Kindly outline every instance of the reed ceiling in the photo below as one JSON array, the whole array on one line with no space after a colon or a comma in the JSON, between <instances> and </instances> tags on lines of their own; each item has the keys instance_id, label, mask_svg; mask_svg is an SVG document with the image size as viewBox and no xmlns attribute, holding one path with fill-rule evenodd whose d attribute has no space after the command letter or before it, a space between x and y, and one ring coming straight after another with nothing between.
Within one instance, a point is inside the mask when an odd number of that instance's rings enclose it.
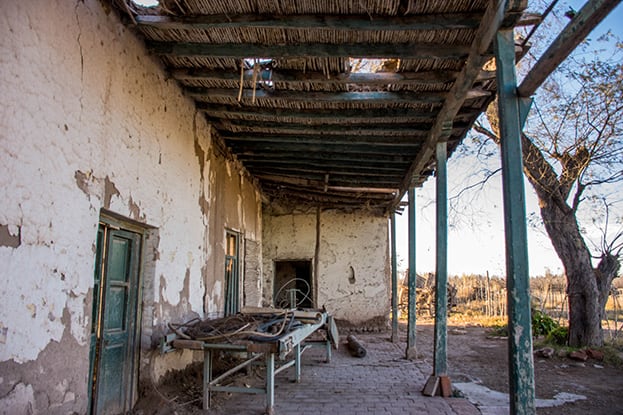
<instances>
[{"instance_id":1,"label":"reed ceiling","mask_svg":"<svg viewBox=\"0 0 623 415\"><path fill-rule=\"evenodd\" d=\"M157 57L214 128L217 137L259 183L267 203L345 209L371 209L385 214L398 208L402 196L410 186L419 186L434 172L434 145L440 140L447 140L450 156L495 94L495 73L482 68L492 57L492 41L496 28L535 24L539 17L524 14L526 1L457 0L453 1L375 0L162 0L157 7L142 8L130 0L113 0L124 22L143 38L149 52ZM526 51L516 50L519 58Z\"/></svg>"}]
</instances>

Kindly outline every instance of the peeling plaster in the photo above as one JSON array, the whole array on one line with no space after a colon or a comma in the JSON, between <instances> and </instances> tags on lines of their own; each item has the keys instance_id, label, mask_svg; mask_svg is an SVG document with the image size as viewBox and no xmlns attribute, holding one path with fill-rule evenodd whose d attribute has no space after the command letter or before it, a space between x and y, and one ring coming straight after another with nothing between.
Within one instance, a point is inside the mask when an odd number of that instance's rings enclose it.
<instances>
[{"instance_id":1,"label":"peeling plaster","mask_svg":"<svg viewBox=\"0 0 623 415\"><path fill-rule=\"evenodd\" d=\"M274 261L304 258L313 258L317 305L324 306L334 317L357 323L380 317L387 318L390 308L390 274L388 248L389 240L387 218L369 215L363 212L347 213L340 213L328 211L299 214L269 215L265 210L263 218L264 262L263 266L265 279L264 301L272 304L272 293L274 270Z\"/></svg>"},{"instance_id":2,"label":"peeling plaster","mask_svg":"<svg viewBox=\"0 0 623 415\"><path fill-rule=\"evenodd\" d=\"M76 169L74 176L78 188L88 197L95 196L103 200L103 207L110 210L112 198L114 196L120 197L121 195L119 190L116 186L114 182L112 182L108 176L102 179L94 176L92 171L84 172Z\"/></svg>"},{"instance_id":3,"label":"peeling plaster","mask_svg":"<svg viewBox=\"0 0 623 415\"><path fill-rule=\"evenodd\" d=\"M87 390L88 357L89 351L88 346L78 344L70 334L70 325L69 309L64 309L62 319L66 328L59 341L52 341L42 350L36 360L21 364L13 360L0 362L0 407L8 413L86 413L86 401L77 397L86 396ZM70 367L76 369L71 371L62 370Z\"/></svg>"},{"instance_id":4,"label":"peeling plaster","mask_svg":"<svg viewBox=\"0 0 623 415\"><path fill-rule=\"evenodd\" d=\"M0 287L0 396L9 396L19 405L32 405L33 412L85 413L95 249L94 245L101 208L151 225L158 229L145 247L143 269L149 269L143 288L143 336L157 336L163 322L205 314L215 317L223 310L224 249L221 241L224 228L238 229L246 236L255 234L261 246L261 201L257 185L240 174L240 164L213 148L208 124L174 82L166 80L161 68L145 51L143 43L123 27L115 14L108 15L97 0L69 2L53 0L49 8L41 8L37 2L8 2L0 18L0 37L10 49L0 64L0 77L5 105L0 106L0 151L7 155L0 167L0 277L7 283ZM140 344L153 345L153 338L142 339ZM13 392L4 389L11 384Z\"/></svg>"},{"instance_id":5,"label":"peeling plaster","mask_svg":"<svg viewBox=\"0 0 623 415\"><path fill-rule=\"evenodd\" d=\"M21 226L16 226L6 225L0 224L0 247L5 246L3 247L16 248L21 245Z\"/></svg>"}]
</instances>

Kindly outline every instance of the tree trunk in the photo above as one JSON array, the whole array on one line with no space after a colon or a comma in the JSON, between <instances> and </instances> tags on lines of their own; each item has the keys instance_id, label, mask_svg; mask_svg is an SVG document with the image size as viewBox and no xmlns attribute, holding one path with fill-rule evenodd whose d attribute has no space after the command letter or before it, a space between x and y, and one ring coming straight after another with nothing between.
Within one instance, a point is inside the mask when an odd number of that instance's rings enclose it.
<instances>
[{"instance_id":1,"label":"tree trunk","mask_svg":"<svg viewBox=\"0 0 623 415\"><path fill-rule=\"evenodd\" d=\"M603 345L603 333L601 321L605 314L605 306L612 281L617 275L620 266L618 253L604 252L597 268L593 268L590 252L583 239L577 222L575 209L568 204L567 200L580 171L577 167L586 162L584 153L578 153L570 156L569 160L577 163L563 163L563 171L559 176L547 160L542 152L526 135L522 134L522 153L524 173L533 187L538 197L542 217L546 231L564 267L567 280L567 288L569 311L569 345L575 347ZM500 145L499 124L495 106L491 105L487 111L488 119L494 134L487 135Z\"/></svg>"},{"instance_id":2,"label":"tree trunk","mask_svg":"<svg viewBox=\"0 0 623 415\"><path fill-rule=\"evenodd\" d=\"M597 286L599 293L599 307L601 314L601 319L603 320L607 319L607 317L605 309L613 279L617 277L621 265L619 261L619 256L611 253L612 252L605 252L602 256L598 265L595 271L597 280Z\"/></svg>"},{"instance_id":3,"label":"tree trunk","mask_svg":"<svg viewBox=\"0 0 623 415\"><path fill-rule=\"evenodd\" d=\"M567 291L569 306L569 345L573 347L588 346L601 346L603 342L603 333L601 325L601 319L600 298L595 271L592 266L590 253L582 238L574 214L563 212L555 203L544 200L540 197L541 207L541 213L547 232L556 251L564 266L567 280Z\"/></svg>"},{"instance_id":4,"label":"tree trunk","mask_svg":"<svg viewBox=\"0 0 623 415\"><path fill-rule=\"evenodd\" d=\"M603 345L603 331L601 326L602 308L601 293L597 282L602 280L592 265L590 252L583 239L576 219L575 212L566 202L568 191L562 189L556 175L539 150L524 134L522 140L522 149L524 161L524 172L538 195L541 214L547 233L564 267L567 280L567 288L569 311L569 345L574 347Z\"/></svg>"}]
</instances>

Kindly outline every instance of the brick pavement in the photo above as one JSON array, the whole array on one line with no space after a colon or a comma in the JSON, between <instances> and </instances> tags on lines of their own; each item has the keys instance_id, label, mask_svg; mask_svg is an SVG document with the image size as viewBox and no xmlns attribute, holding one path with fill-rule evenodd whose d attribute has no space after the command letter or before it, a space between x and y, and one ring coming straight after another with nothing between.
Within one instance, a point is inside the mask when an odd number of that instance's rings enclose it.
<instances>
[{"instance_id":1,"label":"brick pavement","mask_svg":"<svg viewBox=\"0 0 623 415\"><path fill-rule=\"evenodd\" d=\"M457 398L425 397L420 393L432 370L429 363L422 361L408 361L404 359L404 343L390 343L387 334L363 334L357 336L366 346L367 356L363 358L352 358L346 349L345 343L340 345L340 350L333 353L333 360L329 363L325 363L323 349L313 348L303 353L302 379L300 384L292 382L294 375L294 368L288 369L275 377L275 415L316 415L320 414L363 415L427 414L444 415L480 415L480 411L465 399ZM259 415L265 412L265 395L235 394L227 396L221 393L215 395L215 405L211 412L219 415L232 414Z\"/></svg>"}]
</instances>

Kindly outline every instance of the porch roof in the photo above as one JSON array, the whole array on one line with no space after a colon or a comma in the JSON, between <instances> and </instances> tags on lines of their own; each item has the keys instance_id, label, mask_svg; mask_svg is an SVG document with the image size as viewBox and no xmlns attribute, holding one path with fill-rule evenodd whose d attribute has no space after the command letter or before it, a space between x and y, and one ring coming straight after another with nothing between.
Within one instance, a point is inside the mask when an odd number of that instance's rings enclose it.
<instances>
[{"instance_id":1,"label":"porch roof","mask_svg":"<svg viewBox=\"0 0 623 415\"><path fill-rule=\"evenodd\" d=\"M535 24L539 18L524 13L527 1L450 0L444 2L407 0L229 0L161 0L157 7L144 8L131 0L114 0L126 23L144 38L148 52L156 55L209 122L216 140L237 158L259 184L266 201L296 206L315 206L348 209L364 208L387 213L396 209L407 188L420 186L435 170L435 144L442 139L448 141L448 156L453 153L473 124L494 97L496 87L494 66L486 64L493 58L492 41L497 28ZM381 59L370 73L360 72L357 67L369 65L371 59ZM518 44L517 57L526 52Z\"/></svg>"}]
</instances>

